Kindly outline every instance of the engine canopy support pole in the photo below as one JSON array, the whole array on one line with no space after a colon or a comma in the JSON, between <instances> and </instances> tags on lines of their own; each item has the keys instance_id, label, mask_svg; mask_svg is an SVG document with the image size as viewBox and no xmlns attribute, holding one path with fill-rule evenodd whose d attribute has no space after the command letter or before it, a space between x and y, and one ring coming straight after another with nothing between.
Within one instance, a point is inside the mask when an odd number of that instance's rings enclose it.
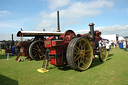
<instances>
[{"instance_id":1,"label":"engine canopy support pole","mask_svg":"<svg viewBox=\"0 0 128 85\"><path fill-rule=\"evenodd\" d=\"M58 32L62 31L60 29L59 17L59 11L57 11L57 32Z\"/></svg>"}]
</instances>

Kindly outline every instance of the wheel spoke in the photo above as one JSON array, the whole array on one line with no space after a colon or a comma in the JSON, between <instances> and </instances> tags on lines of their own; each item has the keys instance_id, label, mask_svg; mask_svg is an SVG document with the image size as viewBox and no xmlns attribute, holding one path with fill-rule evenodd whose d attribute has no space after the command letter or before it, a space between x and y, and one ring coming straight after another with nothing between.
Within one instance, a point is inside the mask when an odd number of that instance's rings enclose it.
<instances>
[{"instance_id":1,"label":"wheel spoke","mask_svg":"<svg viewBox=\"0 0 128 85\"><path fill-rule=\"evenodd\" d=\"M103 56L101 57L105 56L105 54L100 54Z\"/></svg>"},{"instance_id":2,"label":"wheel spoke","mask_svg":"<svg viewBox=\"0 0 128 85\"><path fill-rule=\"evenodd\" d=\"M39 53L36 51L32 51L32 53Z\"/></svg>"},{"instance_id":3,"label":"wheel spoke","mask_svg":"<svg viewBox=\"0 0 128 85\"><path fill-rule=\"evenodd\" d=\"M82 57L80 57L80 64L82 61Z\"/></svg>"},{"instance_id":4,"label":"wheel spoke","mask_svg":"<svg viewBox=\"0 0 128 85\"><path fill-rule=\"evenodd\" d=\"M35 59L37 56L37 54L35 54Z\"/></svg>"},{"instance_id":5,"label":"wheel spoke","mask_svg":"<svg viewBox=\"0 0 128 85\"><path fill-rule=\"evenodd\" d=\"M37 57L41 58L40 57L40 56L38 52Z\"/></svg>"},{"instance_id":6,"label":"wheel spoke","mask_svg":"<svg viewBox=\"0 0 128 85\"><path fill-rule=\"evenodd\" d=\"M76 58L75 61L79 60L81 57L79 55L78 57L74 57Z\"/></svg>"},{"instance_id":7,"label":"wheel spoke","mask_svg":"<svg viewBox=\"0 0 128 85\"><path fill-rule=\"evenodd\" d=\"M86 65L84 61L81 62L83 63L81 64Z\"/></svg>"},{"instance_id":8,"label":"wheel spoke","mask_svg":"<svg viewBox=\"0 0 128 85\"><path fill-rule=\"evenodd\" d=\"M89 57L85 57L86 60L90 60L90 58Z\"/></svg>"},{"instance_id":9,"label":"wheel spoke","mask_svg":"<svg viewBox=\"0 0 128 85\"><path fill-rule=\"evenodd\" d=\"M81 53L73 53L79 55Z\"/></svg>"},{"instance_id":10,"label":"wheel spoke","mask_svg":"<svg viewBox=\"0 0 128 85\"><path fill-rule=\"evenodd\" d=\"M41 49L41 43L39 41L39 46Z\"/></svg>"},{"instance_id":11,"label":"wheel spoke","mask_svg":"<svg viewBox=\"0 0 128 85\"><path fill-rule=\"evenodd\" d=\"M78 56L79 58L79 55L75 55L77 56L74 56L74 61Z\"/></svg>"},{"instance_id":12,"label":"wheel spoke","mask_svg":"<svg viewBox=\"0 0 128 85\"><path fill-rule=\"evenodd\" d=\"M36 46L39 50L39 47L36 43Z\"/></svg>"},{"instance_id":13,"label":"wheel spoke","mask_svg":"<svg viewBox=\"0 0 128 85\"><path fill-rule=\"evenodd\" d=\"M80 40L79 43L79 49L82 49L82 44Z\"/></svg>"},{"instance_id":14,"label":"wheel spoke","mask_svg":"<svg viewBox=\"0 0 128 85\"><path fill-rule=\"evenodd\" d=\"M83 61L84 62L86 62L86 58L84 56Z\"/></svg>"},{"instance_id":15,"label":"wheel spoke","mask_svg":"<svg viewBox=\"0 0 128 85\"><path fill-rule=\"evenodd\" d=\"M45 49L41 49L41 52L44 53L47 51Z\"/></svg>"},{"instance_id":16,"label":"wheel spoke","mask_svg":"<svg viewBox=\"0 0 128 85\"><path fill-rule=\"evenodd\" d=\"M89 50L84 51L86 52L90 52L90 48Z\"/></svg>"},{"instance_id":17,"label":"wheel spoke","mask_svg":"<svg viewBox=\"0 0 128 85\"><path fill-rule=\"evenodd\" d=\"M78 52L79 52L80 49L76 46L75 47L75 51Z\"/></svg>"},{"instance_id":18,"label":"wheel spoke","mask_svg":"<svg viewBox=\"0 0 128 85\"><path fill-rule=\"evenodd\" d=\"M45 57L45 54L43 53L42 52L42 56Z\"/></svg>"},{"instance_id":19,"label":"wheel spoke","mask_svg":"<svg viewBox=\"0 0 128 85\"><path fill-rule=\"evenodd\" d=\"M32 50L39 50L36 48L32 48Z\"/></svg>"},{"instance_id":20,"label":"wheel spoke","mask_svg":"<svg viewBox=\"0 0 128 85\"><path fill-rule=\"evenodd\" d=\"M82 48L84 51L87 43L84 42L84 43L82 47Z\"/></svg>"}]
</instances>

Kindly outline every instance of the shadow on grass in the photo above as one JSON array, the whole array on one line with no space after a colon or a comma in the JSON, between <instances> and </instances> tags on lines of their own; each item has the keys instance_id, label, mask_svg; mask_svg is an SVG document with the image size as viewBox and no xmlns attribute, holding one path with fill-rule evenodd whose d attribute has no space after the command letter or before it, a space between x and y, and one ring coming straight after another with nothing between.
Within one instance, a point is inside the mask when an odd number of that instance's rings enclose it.
<instances>
[{"instance_id":1,"label":"shadow on grass","mask_svg":"<svg viewBox=\"0 0 128 85\"><path fill-rule=\"evenodd\" d=\"M104 63L104 62L101 62L98 57L96 58L94 58L90 67L89 68L89 69ZM67 65L64 65L66 66L55 67L57 66L49 68L50 69L59 68L57 69L65 71L70 70L75 70L69 67L71 66ZM109 55L106 61L105 62L106 62L112 59L111 56L115 55L113 54L109 54ZM80 72L82 72L81 70Z\"/></svg>"},{"instance_id":2,"label":"shadow on grass","mask_svg":"<svg viewBox=\"0 0 128 85\"><path fill-rule=\"evenodd\" d=\"M67 71L68 70L72 70L72 67L71 69L69 65L65 65L63 66L57 66L47 68L49 69L55 69L56 68L60 70Z\"/></svg>"},{"instance_id":3,"label":"shadow on grass","mask_svg":"<svg viewBox=\"0 0 128 85\"><path fill-rule=\"evenodd\" d=\"M94 58L90 67L91 68L92 68L101 64L103 64L103 62L100 62L99 58Z\"/></svg>"},{"instance_id":4,"label":"shadow on grass","mask_svg":"<svg viewBox=\"0 0 128 85\"><path fill-rule=\"evenodd\" d=\"M72 68L71 67L67 65L67 66L58 67L59 70L67 71L68 70L72 70Z\"/></svg>"},{"instance_id":5,"label":"shadow on grass","mask_svg":"<svg viewBox=\"0 0 128 85\"><path fill-rule=\"evenodd\" d=\"M5 54L1 55L0 53L0 59L7 59L7 56ZM15 56L10 55L9 54L9 58L13 57L17 57L14 55Z\"/></svg>"},{"instance_id":6,"label":"shadow on grass","mask_svg":"<svg viewBox=\"0 0 128 85\"><path fill-rule=\"evenodd\" d=\"M114 55L113 53L111 54L109 54L108 57L110 57Z\"/></svg>"},{"instance_id":7,"label":"shadow on grass","mask_svg":"<svg viewBox=\"0 0 128 85\"><path fill-rule=\"evenodd\" d=\"M0 74L0 85L18 85L18 81L11 79Z\"/></svg>"},{"instance_id":8,"label":"shadow on grass","mask_svg":"<svg viewBox=\"0 0 128 85\"><path fill-rule=\"evenodd\" d=\"M94 58L90 67L91 68L92 68L99 65L105 63L103 62L102 62L98 59L100 58ZM106 62L112 59L111 56L115 55L113 54L109 54L109 55L106 61L104 62Z\"/></svg>"},{"instance_id":9,"label":"shadow on grass","mask_svg":"<svg viewBox=\"0 0 128 85\"><path fill-rule=\"evenodd\" d=\"M94 58L90 67L88 68L90 69L99 65L103 64L104 62L102 62L98 59L100 58ZM67 71L68 70L75 70L69 67L71 66L67 65L66 66L58 67L59 70ZM105 62L109 61L109 60L113 59L110 57L114 55L113 54L109 55L109 56ZM81 72L83 71L78 71Z\"/></svg>"},{"instance_id":10,"label":"shadow on grass","mask_svg":"<svg viewBox=\"0 0 128 85\"><path fill-rule=\"evenodd\" d=\"M4 55L0 55L0 59L5 59L8 58Z\"/></svg>"}]
</instances>

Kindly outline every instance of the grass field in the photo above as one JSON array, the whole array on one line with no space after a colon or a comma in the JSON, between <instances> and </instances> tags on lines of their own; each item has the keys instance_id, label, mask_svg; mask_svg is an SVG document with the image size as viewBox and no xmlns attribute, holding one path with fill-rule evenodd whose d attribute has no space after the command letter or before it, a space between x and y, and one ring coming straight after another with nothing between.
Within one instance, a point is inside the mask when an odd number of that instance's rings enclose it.
<instances>
[{"instance_id":1,"label":"grass field","mask_svg":"<svg viewBox=\"0 0 128 85\"><path fill-rule=\"evenodd\" d=\"M93 62L91 66L88 70L80 72L72 69L68 66L62 67L56 67L52 65L49 66L49 72L43 73L44 74L37 72L37 69L41 68L42 62L43 61L31 61L25 60L27 61L21 62L15 61L16 56L10 56L10 58L11 59L7 60L5 54L4 56L3 52L0 52L0 85L128 85L128 51L124 51L123 49L118 49L120 48L114 49L114 48L110 50L110 54L106 62L102 63L100 62L98 58L93 59ZM25 57L21 57L22 59Z\"/></svg>"}]
</instances>

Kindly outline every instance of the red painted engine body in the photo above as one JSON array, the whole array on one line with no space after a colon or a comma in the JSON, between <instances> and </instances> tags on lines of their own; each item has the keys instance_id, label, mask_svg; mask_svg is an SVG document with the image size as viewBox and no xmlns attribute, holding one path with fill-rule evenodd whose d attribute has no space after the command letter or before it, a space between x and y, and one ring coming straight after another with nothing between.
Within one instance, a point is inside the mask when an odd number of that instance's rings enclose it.
<instances>
[{"instance_id":1,"label":"red painted engine body","mask_svg":"<svg viewBox=\"0 0 128 85\"><path fill-rule=\"evenodd\" d=\"M57 66L61 66L67 64L66 57L66 55L67 47L71 40L72 39L75 37L78 37L79 36L77 35L71 30L69 30L67 31L63 34L59 36L58 35L58 39L55 38L55 36L50 36L52 37L46 38L48 39L44 41L45 47L50 50L49 54L50 64ZM89 34L79 35L80 36L79 37L83 37L88 38L88 39L90 42L92 46L94 52L93 53L93 54L97 54L96 53L97 44L96 46L97 43L95 42L99 42L100 39L101 41L101 36L100 38L101 32L97 31L95 31L95 40L91 40L88 35Z\"/></svg>"}]
</instances>

